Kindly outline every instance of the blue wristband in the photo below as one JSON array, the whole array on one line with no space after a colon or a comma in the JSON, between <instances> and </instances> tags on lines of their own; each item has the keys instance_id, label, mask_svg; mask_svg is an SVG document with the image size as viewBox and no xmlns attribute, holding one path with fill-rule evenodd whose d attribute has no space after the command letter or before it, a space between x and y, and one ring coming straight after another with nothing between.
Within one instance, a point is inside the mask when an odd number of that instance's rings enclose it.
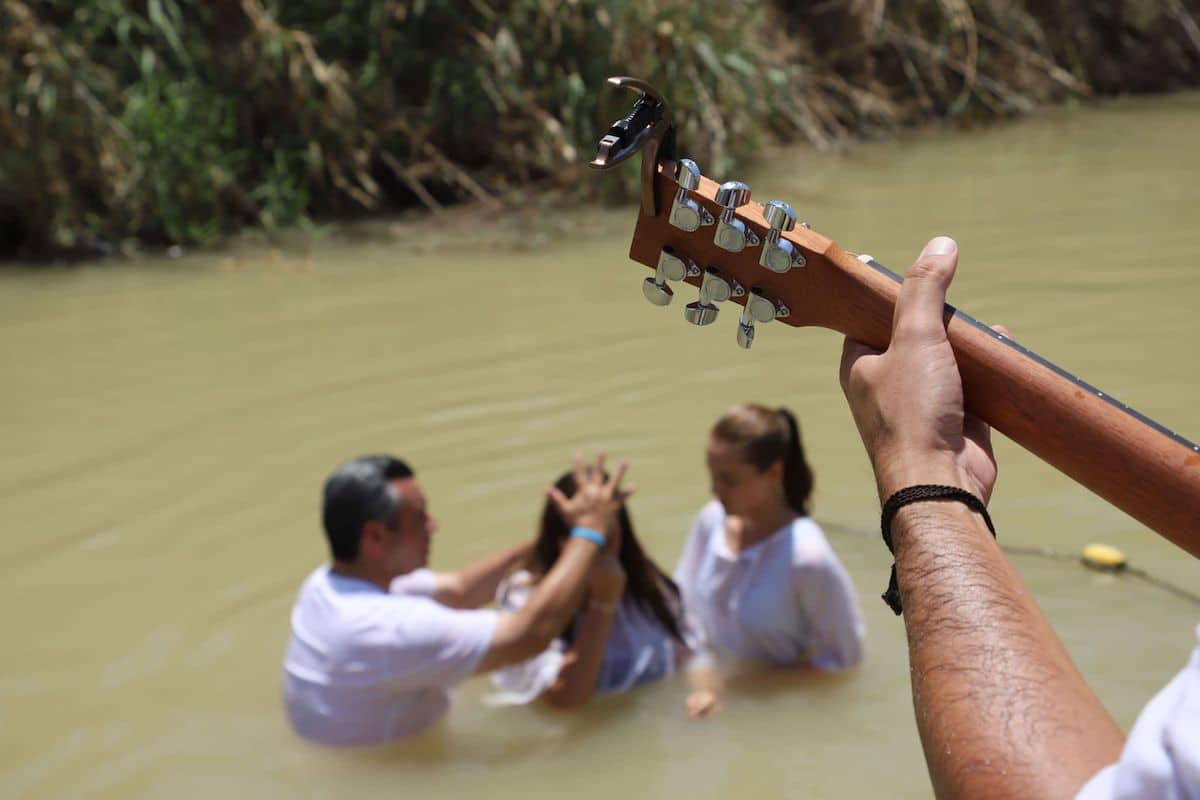
<instances>
[{"instance_id":1,"label":"blue wristband","mask_svg":"<svg viewBox=\"0 0 1200 800\"><path fill-rule=\"evenodd\" d=\"M602 549L606 546L607 542L606 537L593 529L577 526L571 530L569 536L574 537L582 538L592 542Z\"/></svg>"}]
</instances>

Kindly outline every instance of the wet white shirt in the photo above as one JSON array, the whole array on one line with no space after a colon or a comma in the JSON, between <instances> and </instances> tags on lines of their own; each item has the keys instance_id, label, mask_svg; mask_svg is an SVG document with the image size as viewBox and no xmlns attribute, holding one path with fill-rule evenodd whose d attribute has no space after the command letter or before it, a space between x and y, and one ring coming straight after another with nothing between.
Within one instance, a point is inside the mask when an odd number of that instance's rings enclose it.
<instances>
[{"instance_id":1,"label":"wet white shirt","mask_svg":"<svg viewBox=\"0 0 1200 800\"><path fill-rule=\"evenodd\" d=\"M662 678L674 672L683 654L682 647L659 623L653 615L642 610L626 592L616 607L595 688L595 694L622 692ZM521 663L492 673L492 681L499 691L486 699L495 704L520 704L532 701L553 684L559 674L567 646L563 640L557 639L542 653ZM533 575L522 569L502 582L497 593L497 604L501 610L514 613L527 603L534 585Z\"/></svg>"},{"instance_id":2,"label":"wet white shirt","mask_svg":"<svg viewBox=\"0 0 1200 800\"><path fill-rule=\"evenodd\" d=\"M1086 784L1077 796L1077 800L1127 800L1155 798L1166 800L1200 800L1200 645L1193 652L1187 666L1142 709L1118 762L1103 769ZM1200 640L1200 626L1195 633Z\"/></svg>"},{"instance_id":3,"label":"wet white shirt","mask_svg":"<svg viewBox=\"0 0 1200 800\"><path fill-rule=\"evenodd\" d=\"M291 726L300 736L326 745L377 745L415 733L441 718L449 709L449 689L472 675L489 647L497 619L495 610L453 610L432 600L436 577L426 569L397 578L389 593L365 581L336 575L325 565L310 574L302 586L290 616L292 632L284 660L284 700Z\"/></svg>"},{"instance_id":4,"label":"wet white shirt","mask_svg":"<svg viewBox=\"0 0 1200 800\"><path fill-rule=\"evenodd\" d=\"M810 517L797 518L768 537L736 554L730 553L725 534L725 510L718 501L711 501L701 510L692 527L674 576L681 590L685 608L692 623L700 630L704 646L719 658L734 658L782 666L809 665L826 670L838 670L861 662L864 627L854 587L818 525Z\"/></svg>"}]
</instances>

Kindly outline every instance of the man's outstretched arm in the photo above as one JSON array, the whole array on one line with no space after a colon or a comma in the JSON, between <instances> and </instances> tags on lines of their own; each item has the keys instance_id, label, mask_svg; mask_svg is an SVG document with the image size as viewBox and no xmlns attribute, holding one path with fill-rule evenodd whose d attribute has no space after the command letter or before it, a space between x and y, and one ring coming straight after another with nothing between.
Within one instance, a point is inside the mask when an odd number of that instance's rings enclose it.
<instances>
[{"instance_id":1,"label":"man's outstretched arm","mask_svg":"<svg viewBox=\"0 0 1200 800\"><path fill-rule=\"evenodd\" d=\"M464 609L477 608L494 600L498 585L507 574L527 560L533 549L534 541L530 540L522 544L484 557L456 571L437 573L434 599L450 607Z\"/></svg>"}]
</instances>

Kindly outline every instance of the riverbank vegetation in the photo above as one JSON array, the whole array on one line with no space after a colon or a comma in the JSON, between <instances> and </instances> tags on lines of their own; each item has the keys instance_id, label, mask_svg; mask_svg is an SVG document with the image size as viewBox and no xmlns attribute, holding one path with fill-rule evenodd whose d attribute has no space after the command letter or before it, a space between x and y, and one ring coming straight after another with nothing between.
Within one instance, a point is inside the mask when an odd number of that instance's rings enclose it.
<instances>
[{"instance_id":1,"label":"riverbank vegetation","mask_svg":"<svg viewBox=\"0 0 1200 800\"><path fill-rule=\"evenodd\" d=\"M1175 89L1200 83L1200 0L829 0L813 3L677 0L211 0L5 0L0 10L0 256L106 252L129 243L207 243L246 225L265 227L472 200L498 208L541 188L587 195L630 192L633 180L589 180L584 166L598 137L630 99L603 87L609 74L637 75L656 85L673 104L688 151L712 175L726 174L765 140L805 141L822 148L937 118L984 119L1018 115L1063 98Z\"/></svg>"}]
</instances>

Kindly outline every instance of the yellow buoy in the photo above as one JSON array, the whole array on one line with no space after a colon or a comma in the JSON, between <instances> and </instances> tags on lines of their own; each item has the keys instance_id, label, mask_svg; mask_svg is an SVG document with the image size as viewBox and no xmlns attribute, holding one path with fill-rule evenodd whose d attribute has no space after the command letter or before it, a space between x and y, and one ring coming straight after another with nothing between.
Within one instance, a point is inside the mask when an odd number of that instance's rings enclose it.
<instances>
[{"instance_id":1,"label":"yellow buoy","mask_svg":"<svg viewBox=\"0 0 1200 800\"><path fill-rule=\"evenodd\" d=\"M1081 560L1084 565L1093 569L1107 571L1118 571L1127 567L1127 559L1123 552L1113 546L1096 543L1086 545L1082 552Z\"/></svg>"}]
</instances>

